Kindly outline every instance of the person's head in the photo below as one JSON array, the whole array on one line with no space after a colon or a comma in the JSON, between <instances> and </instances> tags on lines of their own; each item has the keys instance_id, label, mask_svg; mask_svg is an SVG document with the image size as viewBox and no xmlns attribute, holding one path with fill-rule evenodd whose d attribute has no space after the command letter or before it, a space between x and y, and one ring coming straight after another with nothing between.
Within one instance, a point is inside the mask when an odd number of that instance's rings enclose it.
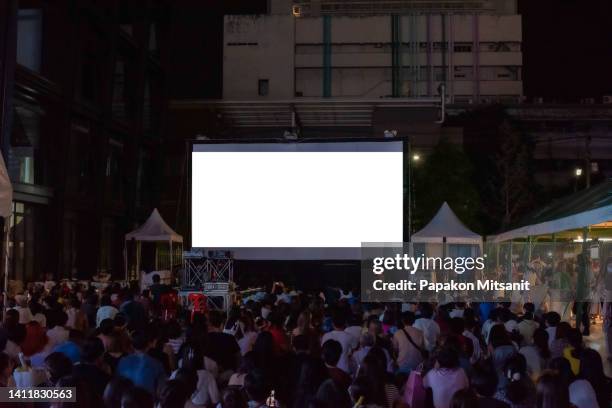
<instances>
[{"instance_id":1,"label":"person's head","mask_svg":"<svg viewBox=\"0 0 612 408\"><path fill-rule=\"evenodd\" d=\"M152 279L153 283L155 284L159 284L161 280L159 274L153 274Z\"/></svg>"},{"instance_id":2,"label":"person's head","mask_svg":"<svg viewBox=\"0 0 612 408\"><path fill-rule=\"evenodd\" d=\"M255 369L246 375L244 382L244 388L247 394L248 398L252 401L260 402L265 402L271 391L271 387L268 380L265 375L264 371L259 369Z\"/></svg>"},{"instance_id":3,"label":"person's head","mask_svg":"<svg viewBox=\"0 0 612 408\"><path fill-rule=\"evenodd\" d=\"M490 328L489 338L489 342L493 348L496 348L505 345L511 344L509 336L503 324L497 324Z\"/></svg>"},{"instance_id":4,"label":"person's head","mask_svg":"<svg viewBox=\"0 0 612 408\"><path fill-rule=\"evenodd\" d=\"M185 405L185 403L191 394L188 394L186 387L181 381L173 379L166 382L161 388L159 393L159 397L158 408L183 408Z\"/></svg>"},{"instance_id":5,"label":"person's head","mask_svg":"<svg viewBox=\"0 0 612 408\"><path fill-rule=\"evenodd\" d=\"M478 402L478 398L473 390L469 388L456 391L452 397L451 402L449 408L477 408L480 406Z\"/></svg>"},{"instance_id":6,"label":"person's head","mask_svg":"<svg viewBox=\"0 0 612 408\"><path fill-rule=\"evenodd\" d=\"M342 348L341 344L337 341L332 339L329 339L323 343L322 348L322 356L323 360L327 365L335 368L341 356L342 352Z\"/></svg>"},{"instance_id":7,"label":"person's head","mask_svg":"<svg viewBox=\"0 0 612 408\"><path fill-rule=\"evenodd\" d=\"M439 348L436 354L436 360L440 368L445 369L453 369L459 367L459 352L456 347L446 344Z\"/></svg>"},{"instance_id":8,"label":"person's head","mask_svg":"<svg viewBox=\"0 0 612 408\"><path fill-rule=\"evenodd\" d=\"M549 371L543 373L539 379L536 388L536 408L567 408L571 407L569 400L569 393L568 386L558 374Z\"/></svg>"},{"instance_id":9,"label":"person's head","mask_svg":"<svg viewBox=\"0 0 612 408\"><path fill-rule=\"evenodd\" d=\"M452 334L456 335L460 335L464 332L465 328L465 322L463 318L457 317L455 317L450 320L449 325L450 330Z\"/></svg>"},{"instance_id":10,"label":"person's head","mask_svg":"<svg viewBox=\"0 0 612 408\"><path fill-rule=\"evenodd\" d=\"M90 337L85 340L82 345L81 358L83 362L92 363L96 363L100 361L104 353L104 346L101 340L97 337Z\"/></svg>"},{"instance_id":11,"label":"person's head","mask_svg":"<svg viewBox=\"0 0 612 408\"><path fill-rule=\"evenodd\" d=\"M534 331L533 336L533 343L537 348L542 358L547 359L550 357L550 353L548 344L549 336L546 330L542 328L539 328Z\"/></svg>"},{"instance_id":12,"label":"person's head","mask_svg":"<svg viewBox=\"0 0 612 408\"><path fill-rule=\"evenodd\" d=\"M115 325L113 320L109 318L108 318L101 321L99 327L99 333L103 335L108 336L112 335L114 333Z\"/></svg>"},{"instance_id":13,"label":"person's head","mask_svg":"<svg viewBox=\"0 0 612 408\"><path fill-rule=\"evenodd\" d=\"M220 403L222 408L247 408L248 405L243 393L239 387L233 386L229 386L223 390Z\"/></svg>"},{"instance_id":14,"label":"person's head","mask_svg":"<svg viewBox=\"0 0 612 408\"><path fill-rule=\"evenodd\" d=\"M101 297L100 304L102 306L111 306L112 304L111 298L109 294L106 294Z\"/></svg>"},{"instance_id":15,"label":"person's head","mask_svg":"<svg viewBox=\"0 0 612 408\"><path fill-rule=\"evenodd\" d=\"M113 320L115 327L119 329L125 329L127 326L127 322L128 324L126 317L123 313L119 313L117 314L116 314Z\"/></svg>"},{"instance_id":16,"label":"person's head","mask_svg":"<svg viewBox=\"0 0 612 408\"><path fill-rule=\"evenodd\" d=\"M415 314L410 311L406 311L401 313L401 322L402 322L404 326L412 326L415 320Z\"/></svg>"},{"instance_id":17,"label":"person's head","mask_svg":"<svg viewBox=\"0 0 612 408\"><path fill-rule=\"evenodd\" d=\"M554 327L556 327L555 334L555 339L567 339L568 336L571 329L571 325L567 322L560 322Z\"/></svg>"},{"instance_id":18,"label":"person's head","mask_svg":"<svg viewBox=\"0 0 612 408\"><path fill-rule=\"evenodd\" d=\"M224 323L224 318L223 314L219 311L215 310L210 310L208 318L209 318L208 322L211 327L219 330L223 327Z\"/></svg>"},{"instance_id":19,"label":"person's head","mask_svg":"<svg viewBox=\"0 0 612 408\"><path fill-rule=\"evenodd\" d=\"M54 315L52 320L54 325L54 326L58 326L63 327L65 326L68 320L68 316L64 311L60 310L56 310L53 314Z\"/></svg>"},{"instance_id":20,"label":"person's head","mask_svg":"<svg viewBox=\"0 0 612 408\"><path fill-rule=\"evenodd\" d=\"M558 312L551 311L546 314L545 318L546 326L549 327L556 327L561 321L561 317Z\"/></svg>"},{"instance_id":21,"label":"person's head","mask_svg":"<svg viewBox=\"0 0 612 408\"><path fill-rule=\"evenodd\" d=\"M583 346L583 339L582 334L579 329L573 328L571 328L568 333L567 338L568 341L570 345L571 346L576 350L582 350Z\"/></svg>"},{"instance_id":22,"label":"person's head","mask_svg":"<svg viewBox=\"0 0 612 408\"><path fill-rule=\"evenodd\" d=\"M140 387L134 386L124 391L121 400L121 408L153 408L154 404L154 400L152 395L145 389Z\"/></svg>"},{"instance_id":23,"label":"person's head","mask_svg":"<svg viewBox=\"0 0 612 408\"><path fill-rule=\"evenodd\" d=\"M367 328L369 333L371 334L375 337L381 334L382 332L382 325L379 319L375 316L371 316L368 320L368 324Z\"/></svg>"},{"instance_id":24,"label":"person's head","mask_svg":"<svg viewBox=\"0 0 612 408\"><path fill-rule=\"evenodd\" d=\"M345 311L337 310L333 313L332 320L332 324L335 330L344 330L346 326L346 316L344 312Z\"/></svg>"},{"instance_id":25,"label":"person's head","mask_svg":"<svg viewBox=\"0 0 612 408\"><path fill-rule=\"evenodd\" d=\"M419 306L420 313L420 317L425 318L431 319L433 316L433 308L431 304L429 303L421 303Z\"/></svg>"},{"instance_id":26,"label":"person's head","mask_svg":"<svg viewBox=\"0 0 612 408\"><path fill-rule=\"evenodd\" d=\"M528 302L523 305L523 309L526 315L528 312L529 314L530 312L533 317L533 313L535 312L535 306L533 303L529 302Z\"/></svg>"},{"instance_id":27,"label":"person's head","mask_svg":"<svg viewBox=\"0 0 612 408\"><path fill-rule=\"evenodd\" d=\"M44 361L46 370L48 374L48 378L51 384L56 384L59 379L72 373L73 364L72 362L65 354L58 352L53 352L46 357Z\"/></svg>"},{"instance_id":28,"label":"person's head","mask_svg":"<svg viewBox=\"0 0 612 408\"><path fill-rule=\"evenodd\" d=\"M533 320L533 312L527 311L523 314L523 320Z\"/></svg>"},{"instance_id":29,"label":"person's head","mask_svg":"<svg viewBox=\"0 0 612 408\"><path fill-rule=\"evenodd\" d=\"M178 321L173 319L173 320L168 321L168 323L166 323L165 330L166 337L169 339L176 339L181 337L182 333L182 329Z\"/></svg>"},{"instance_id":30,"label":"person's head","mask_svg":"<svg viewBox=\"0 0 612 408\"><path fill-rule=\"evenodd\" d=\"M478 395L485 397L493 397L497 389L498 378L495 372L491 369L487 369L487 367L483 365L479 365L474 368L470 383L473 388Z\"/></svg>"},{"instance_id":31,"label":"person's head","mask_svg":"<svg viewBox=\"0 0 612 408\"><path fill-rule=\"evenodd\" d=\"M134 386L133 385L132 381L124 377L118 376L114 376L108 383L105 388L103 395L103 400L106 408L110 408L121 407L121 403L122 395L129 389Z\"/></svg>"},{"instance_id":32,"label":"person's head","mask_svg":"<svg viewBox=\"0 0 612 408\"><path fill-rule=\"evenodd\" d=\"M147 331L143 330L139 330L132 335L132 345L135 350L142 352L146 352L153 344L153 340Z\"/></svg>"}]
</instances>

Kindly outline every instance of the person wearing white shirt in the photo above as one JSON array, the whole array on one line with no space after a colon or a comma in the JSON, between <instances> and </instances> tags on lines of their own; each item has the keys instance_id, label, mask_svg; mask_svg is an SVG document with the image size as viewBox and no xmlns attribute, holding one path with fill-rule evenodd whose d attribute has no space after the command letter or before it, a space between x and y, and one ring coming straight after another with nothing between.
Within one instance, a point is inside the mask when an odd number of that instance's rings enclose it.
<instances>
[{"instance_id":1,"label":"person wearing white shirt","mask_svg":"<svg viewBox=\"0 0 612 408\"><path fill-rule=\"evenodd\" d=\"M117 308L112 305L111 297L107 295L103 295L101 299L101 305L96 314L96 327L99 327L101 322L106 319L114 319L118 312Z\"/></svg>"},{"instance_id":2,"label":"person wearing white shirt","mask_svg":"<svg viewBox=\"0 0 612 408\"><path fill-rule=\"evenodd\" d=\"M322 336L321 343L322 344L331 339L338 341L342 348L342 353L338 362L337 367L347 373L350 373L349 362L349 354L358 346L358 341L350 334L344 331L346 322L345 316L341 313L337 311L332 320L333 330Z\"/></svg>"},{"instance_id":3,"label":"person wearing white shirt","mask_svg":"<svg viewBox=\"0 0 612 408\"><path fill-rule=\"evenodd\" d=\"M403 328L396 331L392 338L393 347L397 352L397 364L401 372L409 372L417 368L419 364L423 362L423 353L425 346L424 336L422 331L412 326L415 321L414 313L407 311L401 314L401 320L403 324Z\"/></svg>"},{"instance_id":4,"label":"person wearing white shirt","mask_svg":"<svg viewBox=\"0 0 612 408\"><path fill-rule=\"evenodd\" d=\"M47 331L47 335L48 339L47 348L50 349L54 348L55 346L64 342L69 339L69 330L64 327L68 319L68 317L66 313L62 311L58 311L54 313L55 326Z\"/></svg>"},{"instance_id":5,"label":"person wearing white shirt","mask_svg":"<svg viewBox=\"0 0 612 408\"><path fill-rule=\"evenodd\" d=\"M433 315L433 308L429 303L425 303L420 306L420 318L416 319L412 327L419 330L423 333L425 348L429 351L433 351L436 346L438 338L440 334L440 326L432 319Z\"/></svg>"},{"instance_id":6,"label":"person wearing white shirt","mask_svg":"<svg viewBox=\"0 0 612 408\"><path fill-rule=\"evenodd\" d=\"M355 340L355 344L358 344L360 340L362 332L363 332L363 323L360 318L356 316L352 316L349 320L349 325L350 326L346 327L345 332L346 332L352 336Z\"/></svg>"},{"instance_id":7,"label":"person wearing white shirt","mask_svg":"<svg viewBox=\"0 0 612 408\"><path fill-rule=\"evenodd\" d=\"M539 326L539 324L533 320L533 313L529 312L526 312L523 317L522 321L518 325L518 330L521 335L523 340L523 344L528 345L533 343L533 334Z\"/></svg>"}]
</instances>

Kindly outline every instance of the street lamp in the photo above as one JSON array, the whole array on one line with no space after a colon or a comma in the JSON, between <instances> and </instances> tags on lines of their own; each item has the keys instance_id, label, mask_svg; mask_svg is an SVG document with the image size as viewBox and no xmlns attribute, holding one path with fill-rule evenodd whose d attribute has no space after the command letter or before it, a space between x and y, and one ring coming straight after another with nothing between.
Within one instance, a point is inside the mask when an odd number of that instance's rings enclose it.
<instances>
[{"instance_id":1,"label":"street lamp","mask_svg":"<svg viewBox=\"0 0 612 408\"><path fill-rule=\"evenodd\" d=\"M575 175L576 177L580 177L581 176L583 171L582 168L576 168L575 171Z\"/></svg>"},{"instance_id":2,"label":"street lamp","mask_svg":"<svg viewBox=\"0 0 612 408\"><path fill-rule=\"evenodd\" d=\"M412 160L416 162L420 160L420 158L421 158L419 154L415 154L412 156Z\"/></svg>"}]
</instances>

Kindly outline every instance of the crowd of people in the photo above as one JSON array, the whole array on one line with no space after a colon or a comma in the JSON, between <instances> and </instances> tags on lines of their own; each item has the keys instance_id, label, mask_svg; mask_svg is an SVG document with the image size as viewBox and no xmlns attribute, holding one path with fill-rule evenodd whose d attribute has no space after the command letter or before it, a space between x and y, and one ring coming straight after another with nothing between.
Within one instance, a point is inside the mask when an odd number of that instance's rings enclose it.
<instances>
[{"instance_id":1,"label":"crowd of people","mask_svg":"<svg viewBox=\"0 0 612 408\"><path fill-rule=\"evenodd\" d=\"M101 290L56 285L48 288L31 286L26 293L8 299L0 333L0 386L24 385L35 387L76 387L77 403L52 402L46 406L169 408L198 407L240 408L284 407L289 408L393 407L438 408L510 407L515 408L610 408L611 388L600 353L585 346L581 332L552 312L535 311L533 304L515 305L508 303L395 303L381 304L361 303L357 292L303 293L278 285L258 297L236 303L228 312L204 309L192 314L187 308L175 315L163 312L161 298L169 289L157 281L147 290L112 284Z\"/></svg>"}]
</instances>

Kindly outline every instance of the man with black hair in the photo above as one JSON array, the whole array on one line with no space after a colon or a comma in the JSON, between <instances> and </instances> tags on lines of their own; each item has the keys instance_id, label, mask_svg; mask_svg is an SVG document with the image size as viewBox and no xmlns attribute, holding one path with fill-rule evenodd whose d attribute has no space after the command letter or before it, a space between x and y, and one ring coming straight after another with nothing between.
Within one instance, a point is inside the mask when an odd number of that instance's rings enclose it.
<instances>
[{"instance_id":1,"label":"man with black hair","mask_svg":"<svg viewBox=\"0 0 612 408\"><path fill-rule=\"evenodd\" d=\"M343 350L340 342L330 339L323 343L322 350L322 357L328 372L330 378L338 389L347 391L351 381L351 377L344 371L337 366L339 362Z\"/></svg>"},{"instance_id":2,"label":"man with black hair","mask_svg":"<svg viewBox=\"0 0 612 408\"><path fill-rule=\"evenodd\" d=\"M518 325L518 330L523 340L523 344L528 345L533 344L533 335L535 331L540 325L534 320L533 311L525 308L525 312L521 320ZM527 306L527 304L524 305Z\"/></svg>"},{"instance_id":3,"label":"man with black hair","mask_svg":"<svg viewBox=\"0 0 612 408\"><path fill-rule=\"evenodd\" d=\"M161 283L161 279L159 274L153 274L152 278L153 284L149 288L150 293L152 297L154 305L159 305L161 299L161 295L169 292L171 288L167 285Z\"/></svg>"},{"instance_id":4,"label":"man with black hair","mask_svg":"<svg viewBox=\"0 0 612 408\"><path fill-rule=\"evenodd\" d=\"M47 332L48 342L48 349L52 349L57 345L66 342L69 338L69 330L65 328L68 318L67 314L61 310L54 310L51 318L47 325L51 327Z\"/></svg>"},{"instance_id":5,"label":"man with black hair","mask_svg":"<svg viewBox=\"0 0 612 408\"><path fill-rule=\"evenodd\" d=\"M73 377L88 384L95 394L102 398L106 385L110 380L110 376L102 369L103 363L104 346L101 340L97 337L90 337L83 342L81 354L81 361L74 365L72 373Z\"/></svg>"},{"instance_id":6,"label":"man with black hair","mask_svg":"<svg viewBox=\"0 0 612 408\"><path fill-rule=\"evenodd\" d=\"M358 339L356 339L351 335L345 331L346 325L346 316L341 310L337 310L333 313L332 322L333 330L323 335L321 342L323 344L330 340L334 340L340 344L341 348L341 354L337 365L339 369L343 370L346 374L350 374L349 361L349 356L352 351L358 347Z\"/></svg>"},{"instance_id":7,"label":"man with black hair","mask_svg":"<svg viewBox=\"0 0 612 408\"><path fill-rule=\"evenodd\" d=\"M159 386L166 380L166 374L161 363L147 354L148 350L153 346L154 340L147 331L141 330L133 334L132 339L132 345L135 351L133 354L124 357L118 362L116 373L131 380L135 385L143 388L153 395L155 395Z\"/></svg>"},{"instance_id":8,"label":"man with black hair","mask_svg":"<svg viewBox=\"0 0 612 408\"><path fill-rule=\"evenodd\" d=\"M228 374L230 375L237 367L240 356L240 348L234 336L223 332L225 317L221 312L213 310L209 314L208 334L206 352L206 356L215 361L220 367L219 373L227 372L222 376L229 378Z\"/></svg>"}]
</instances>

